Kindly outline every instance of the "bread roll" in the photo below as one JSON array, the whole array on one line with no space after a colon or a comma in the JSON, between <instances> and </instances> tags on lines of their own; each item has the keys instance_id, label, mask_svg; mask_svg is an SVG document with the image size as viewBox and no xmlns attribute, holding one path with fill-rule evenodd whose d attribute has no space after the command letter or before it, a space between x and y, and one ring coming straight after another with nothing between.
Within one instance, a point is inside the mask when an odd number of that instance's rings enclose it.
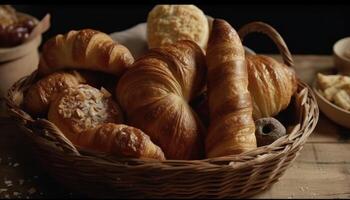
<instances>
[{"instance_id":1,"label":"bread roll","mask_svg":"<svg viewBox=\"0 0 350 200\"><path fill-rule=\"evenodd\" d=\"M209 36L209 24L207 19L203 12L197 7L193 5L156 5L150 12L148 16L147 23L147 36L149 48L161 47L162 45L174 43L179 40L191 40L197 43L202 49L206 50L207 43Z\"/></svg>"}]
</instances>

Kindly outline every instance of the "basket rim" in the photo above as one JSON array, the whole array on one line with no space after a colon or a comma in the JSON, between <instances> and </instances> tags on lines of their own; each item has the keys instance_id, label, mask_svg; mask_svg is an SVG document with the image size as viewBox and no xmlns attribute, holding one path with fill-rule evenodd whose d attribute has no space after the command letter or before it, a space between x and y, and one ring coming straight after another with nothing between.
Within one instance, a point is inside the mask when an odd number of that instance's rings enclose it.
<instances>
[{"instance_id":1,"label":"basket rim","mask_svg":"<svg viewBox=\"0 0 350 200\"><path fill-rule=\"evenodd\" d=\"M128 163L128 166L151 165L156 165L166 167L171 166L177 168L182 168L193 165L205 165L208 167L216 167L229 166L233 168L241 168L248 165L257 164L275 159L280 158L292 151L295 151L303 145L316 126L319 116L319 110L315 96L311 88L297 77L298 90L295 95L300 95L302 99L300 103L309 109L308 112L302 114L303 121L295 125L290 133L280 138L269 145L260 147L237 155L224 156L212 158L207 158L195 160L174 160L168 159L163 161L141 158L117 158L113 156L77 147L72 144L63 136L66 140L62 148L62 141L59 142L45 138L46 142L55 144L58 151L66 151L66 155L76 156L78 158L90 159L97 162L103 161L111 165L121 163ZM36 136L43 139L43 136L36 133L32 126L39 123L44 123L45 127L43 130L45 134L53 132L48 130L58 128L48 120L40 118L34 119L18 105L16 105L15 99L23 97L23 92L29 87L36 77L38 71L34 71L33 73L20 79L11 86L5 99L9 116L14 119L27 130L26 133L35 140Z\"/></svg>"}]
</instances>

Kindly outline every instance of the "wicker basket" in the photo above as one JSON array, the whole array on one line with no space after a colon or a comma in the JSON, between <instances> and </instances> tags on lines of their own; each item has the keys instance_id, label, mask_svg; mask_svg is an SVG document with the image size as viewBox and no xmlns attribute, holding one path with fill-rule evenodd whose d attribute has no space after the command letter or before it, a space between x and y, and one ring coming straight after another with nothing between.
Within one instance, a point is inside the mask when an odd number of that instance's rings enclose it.
<instances>
[{"instance_id":1,"label":"wicker basket","mask_svg":"<svg viewBox=\"0 0 350 200\"><path fill-rule=\"evenodd\" d=\"M76 148L58 129L54 124L44 119L34 119L21 109L23 94L36 79L36 71L29 76L22 78L10 89L7 97L8 113L21 124L25 130L24 132L32 143L37 157L44 168L60 183L77 192L93 197L138 198L144 197L161 198L227 198L238 197L242 198L251 196L264 190L276 182L295 159L299 153L307 139L314 129L318 120L319 112L315 98L311 89L305 84L298 80L298 89L289 106L284 112L289 122L288 135L280 138L273 143L242 154L201 160L171 160L161 161L134 159L119 159L111 156ZM251 23L239 31L242 38L248 33L255 31L265 33L273 39L279 48L284 60L287 65L292 66L291 55L283 40L273 28L261 23Z\"/></svg>"}]
</instances>

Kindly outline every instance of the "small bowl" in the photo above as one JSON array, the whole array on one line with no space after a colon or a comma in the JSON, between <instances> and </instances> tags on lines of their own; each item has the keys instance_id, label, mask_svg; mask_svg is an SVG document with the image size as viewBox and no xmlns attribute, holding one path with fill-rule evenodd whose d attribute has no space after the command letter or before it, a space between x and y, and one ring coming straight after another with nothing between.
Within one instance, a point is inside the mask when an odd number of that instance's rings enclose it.
<instances>
[{"instance_id":1,"label":"small bowl","mask_svg":"<svg viewBox=\"0 0 350 200\"><path fill-rule=\"evenodd\" d=\"M350 129L350 111L348 111L334 104L325 98L319 91L320 90L317 83L317 79L315 79L313 83L313 90L315 94L318 105L321 111L332 121L337 124Z\"/></svg>"},{"instance_id":2,"label":"small bowl","mask_svg":"<svg viewBox=\"0 0 350 200\"><path fill-rule=\"evenodd\" d=\"M41 43L42 39L42 35L40 34L30 40L16 46L8 47L0 47L0 116L4 115L5 110L5 106L3 106L2 98L4 98L7 94L8 89L19 79L23 77L31 74L37 68L39 61L39 47ZM25 16L33 18L37 23L39 20L32 16L24 13L17 12L18 16L19 15Z\"/></svg>"},{"instance_id":3,"label":"small bowl","mask_svg":"<svg viewBox=\"0 0 350 200\"><path fill-rule=\"evenodd\" d=\"M341 74L350 76L350 37L346 37L346 38L341 39L336 42L333 47L333 59L335 67L337 68L339 73Z\"/></svg>"}]
</instances>

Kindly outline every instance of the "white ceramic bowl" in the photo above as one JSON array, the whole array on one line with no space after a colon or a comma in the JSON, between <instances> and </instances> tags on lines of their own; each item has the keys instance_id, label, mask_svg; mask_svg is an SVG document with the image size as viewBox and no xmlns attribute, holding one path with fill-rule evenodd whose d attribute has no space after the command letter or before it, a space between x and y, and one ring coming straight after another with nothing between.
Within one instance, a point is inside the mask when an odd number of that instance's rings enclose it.
<instances>
[{"instance_id":1,"label":"white ceramic bowl","mask_svg":"<svg viewBox=\"0 0 350 200\"><path fill-rule=\"evenodd\" d=\"M313 90L315 94L318 105L323 114L327 116L330 120L337 124L350 129L350 111L348 111L334 104L325 98L319 91L320 90L317 83L317 82L316 78L313 83Z\"/></svg>"}]
</instances>

